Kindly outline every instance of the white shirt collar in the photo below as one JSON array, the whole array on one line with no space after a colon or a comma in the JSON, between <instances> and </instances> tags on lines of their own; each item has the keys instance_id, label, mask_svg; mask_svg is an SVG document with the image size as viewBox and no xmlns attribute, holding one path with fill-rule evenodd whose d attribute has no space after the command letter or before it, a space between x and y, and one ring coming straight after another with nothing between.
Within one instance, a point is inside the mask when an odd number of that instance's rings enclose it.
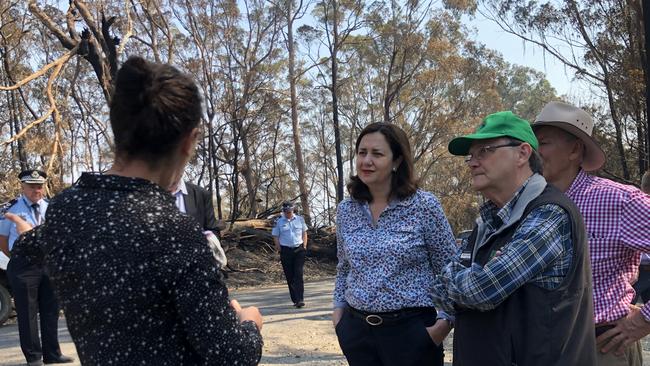
<instances>
[{"instance_id":1,"label":"white shirt collar","mask_svg":"<svg viewBox=\"0 0 650 366\"><path fill-rule=\"evenodd\" d=\"M183 195L187 195L188 193L186 185L184 181L185 180L180 180L180 181L177 188L176 189L173 193L174 196L176 196L179 192L183 194Z\"/></svg>"}]
</instances>

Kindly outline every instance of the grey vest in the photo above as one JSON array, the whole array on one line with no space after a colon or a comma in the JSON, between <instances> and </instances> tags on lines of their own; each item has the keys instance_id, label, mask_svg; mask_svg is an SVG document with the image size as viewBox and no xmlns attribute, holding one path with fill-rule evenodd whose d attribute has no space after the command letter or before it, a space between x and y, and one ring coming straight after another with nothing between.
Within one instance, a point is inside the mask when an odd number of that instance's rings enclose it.
<instances>
[{"instance_id":1,"label":"grey vest","mask_svg":"<svg viewBox=\"0 0 650 366\"><path fill-rule=\"evenodd\" d=\"M560 205L570 216L573 253L569 270L561 285L553 290L547 290L530 283L521 287L495 309L484 312L458 309L454 334L454 366L558 366L563 365L570 366L595 365L596 350L593 317L593 307L591 273L585 229L579 210L562 192L550 185L541 185L542 190L539 195L533 193L540 190L540 179L535 179L532 186L526 188L519 199L524 207L517 213L517 207L513 212L515 221L507 223L499 230L482 241L476 241L480 234L479 225L474 229L464 253L467 260L464 264L468 266L473 262L483 266L489 259L491 253L501 248L509 242L520 223L534 208L550 203Z\"/></svg>"}]
</instances>

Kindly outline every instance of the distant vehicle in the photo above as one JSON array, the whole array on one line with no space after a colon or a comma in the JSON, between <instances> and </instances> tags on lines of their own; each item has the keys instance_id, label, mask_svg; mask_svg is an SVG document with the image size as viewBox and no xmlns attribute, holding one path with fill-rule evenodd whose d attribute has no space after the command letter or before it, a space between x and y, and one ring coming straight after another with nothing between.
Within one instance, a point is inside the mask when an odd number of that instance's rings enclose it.
<instances>
[{"instance_id":1,"label":"distant vehicle","mask_svg":"<svg viewBox=\"0 0 650 366\"><path fill-rule=\"evenodd\" d=\"M0 252L0 325L4 324L8 318L11 313L12 309L12 300L10 290L9 283L6 271L9 258Z\"/></svg>"},{"instance_id":2,"label":"distant vehicle","mask_svg":"<svg viewBox=\"0 0 650 366\"><path fill-rule=\"evenodd\" d=\"M463 241L468 239L472 232L472 230L465 230L460 232L459 232L457 236L456 237L456 243L459 247L462 245Z\"/></svg>"}]
</instances>

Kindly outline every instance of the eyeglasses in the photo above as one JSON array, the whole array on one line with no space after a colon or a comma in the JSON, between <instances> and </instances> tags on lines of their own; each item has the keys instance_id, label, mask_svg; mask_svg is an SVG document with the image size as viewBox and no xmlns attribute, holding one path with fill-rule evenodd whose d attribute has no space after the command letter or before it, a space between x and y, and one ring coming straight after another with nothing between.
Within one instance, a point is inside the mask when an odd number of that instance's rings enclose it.
<instances>
[{"instance_id":1,"label":"eyeglasses","mask_svg":"<svg viewBox=\"0 0 650 366\"><path fill-rule=\"evenodd\" d=\"M468 163L474 158L478 161L484 160L488 154L494 153L496 149L504 147L514 147L519 146L523 143L512 141L506 144L491 146L484 146L477 150L474 154L470 154L465 157L465 162Z\"/></svg>"}]
</instances>

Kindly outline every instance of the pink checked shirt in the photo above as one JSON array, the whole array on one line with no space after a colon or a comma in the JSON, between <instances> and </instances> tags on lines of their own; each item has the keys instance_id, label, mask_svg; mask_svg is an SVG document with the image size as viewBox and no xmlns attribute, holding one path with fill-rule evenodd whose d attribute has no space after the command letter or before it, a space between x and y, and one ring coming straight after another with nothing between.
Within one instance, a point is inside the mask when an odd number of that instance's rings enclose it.
<instances>
[{"instance_id":1,"label":"pink checked shirt","mask_svg":"<svg viewBox=\"0 0 650 366\"><path fill-rule=\"evenodd\" d=\"M594 316L596 324L615 320L627 315L629 311L628 307L635 295L632 285L637 279L641 252L650 252L650 196L632 186L623 185L609 180L589 175L581 170L566 193L576 204L583 215L588 237L593 278ZM642 309L643 316L650 321L650 301Z\"/></svg>"}]
</instances>

